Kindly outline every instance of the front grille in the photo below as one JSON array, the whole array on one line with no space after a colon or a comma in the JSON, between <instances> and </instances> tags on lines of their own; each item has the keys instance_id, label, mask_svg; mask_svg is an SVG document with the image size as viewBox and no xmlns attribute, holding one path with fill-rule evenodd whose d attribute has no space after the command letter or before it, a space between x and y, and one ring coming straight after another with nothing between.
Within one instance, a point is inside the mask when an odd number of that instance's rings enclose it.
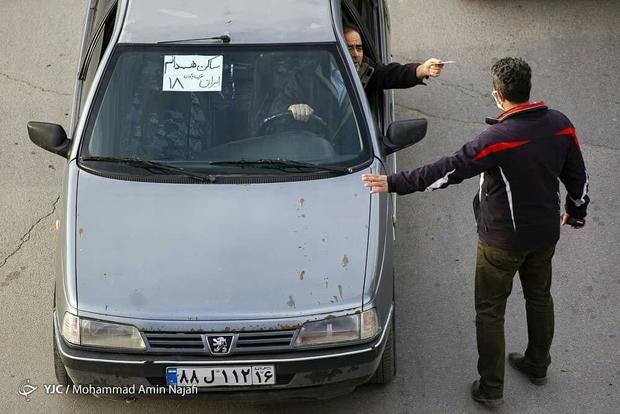
<instances>
[{"instance_id":1,"label":"front grille","mask_svg":"<svg viewBox=\"0 0 620 414\"><path fill-rule=\"evenodd\" d=\"M294 330L287 330L285 331L266 331L230 333L225 333L228 335L234 335L237 337L232 349L228 355L237 354L263 353L272 352L284 352L292 350L292 341L296 331ZM148 344L148 351L154 353L177 354L209 354L208 349L203 339L203 335L211 335L207 333L182 332L144 332L145 337Z\"/></svg>"},{"instance_id":2,"label":"front grille","mask_svg":"<svg viewBox=\"0 0 620 414\"><path fill-rule=\"evenodd\" d=\"M202 339L202 335L198 333L177 333L145 332L145 336L149 345L150 350L153 352L178 353L204 353L205 349L205 345Z\"/></svg>"},{"instance_id":3,"label":"front grille","mask_svg":"<svg viewBox=\"0 0 620 414\"><path fill-rule=\"evenodd\" d=\"M270 352L288 350L291 348L291 342L296 331L292 330L290 331L253 332L246 332L240 333L235 347L233 350L237 353Z\"/></svg>"}]
</instances>

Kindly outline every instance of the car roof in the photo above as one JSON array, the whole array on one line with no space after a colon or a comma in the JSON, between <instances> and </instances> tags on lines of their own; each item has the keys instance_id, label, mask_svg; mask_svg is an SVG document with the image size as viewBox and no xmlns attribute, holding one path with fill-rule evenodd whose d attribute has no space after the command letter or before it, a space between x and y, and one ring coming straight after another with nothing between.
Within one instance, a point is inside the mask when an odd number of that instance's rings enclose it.
<instances>
[{"instance_id":1,"label":"car roof","mask_svg":"<svg viewBox=\"0 0 620 414\"><path fill-rule=\"evenodd\" d=\"M165 41L202 38L222 35L226 33L230 35L232 44L336 42L330 0L143 0L125 0L127 4L127 11L119 43L132 43L147 44Z\"/></svg>"}]
</instances>

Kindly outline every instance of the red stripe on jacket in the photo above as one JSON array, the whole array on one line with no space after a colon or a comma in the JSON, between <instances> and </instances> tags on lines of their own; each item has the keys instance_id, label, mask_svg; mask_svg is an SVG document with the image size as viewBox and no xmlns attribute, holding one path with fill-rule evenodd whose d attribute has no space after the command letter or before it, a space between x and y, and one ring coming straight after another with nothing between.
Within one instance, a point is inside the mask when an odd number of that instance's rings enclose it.
<instances>
[{"instance_id":1,"label":"red stripe on jacket","mask_svg":"<svg viewBox=\"0 0 620 414\"><path fill-rule=\"evenodd\" d=\"M530 142L528 141L513 141L509 142L501 142L492 144L485 148L474 157L473 160L477 160L485 157L491 154L519 147Z\"/></svg>"},{"instance_id":2,"label":"red stripe on jacket","mask_svg":"<svg viewBox=\"0 0 620 414\"><path fill-rule=\"evenodd\" d=\"M578 139L576 135L576 132L574 128L566 128L556 133L555 136L568 136L572 137L573 140L579 149L580 145Z\"/></svg>"}]
</instances>

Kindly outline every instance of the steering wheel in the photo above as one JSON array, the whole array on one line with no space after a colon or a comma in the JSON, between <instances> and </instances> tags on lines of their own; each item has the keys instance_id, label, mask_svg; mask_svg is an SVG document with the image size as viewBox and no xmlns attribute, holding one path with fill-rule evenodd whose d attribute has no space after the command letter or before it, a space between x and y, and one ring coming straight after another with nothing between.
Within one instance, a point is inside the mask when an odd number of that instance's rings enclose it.
<instances>
[{"instance_id":1,"label":"steering wheel","mask_svg":"<svg viewBox=\"0 0 620 414\"><path fill-rule=\"evenodd\" d=\"M321 135L327 136L329 131L327 123L320 117L314 114L310 115L307 121L299 121L294 119L292 112L287 110L270 116L264 119L258 129L258 135L264 135L268 128L278 121L286 120L286 125L280 127L286 130L294 129L298 129L300 125L302 126L308 124L312 127L318 127ZM292 127L292 122L294 122L295 127Z\"/></svg>"}]
</instances>

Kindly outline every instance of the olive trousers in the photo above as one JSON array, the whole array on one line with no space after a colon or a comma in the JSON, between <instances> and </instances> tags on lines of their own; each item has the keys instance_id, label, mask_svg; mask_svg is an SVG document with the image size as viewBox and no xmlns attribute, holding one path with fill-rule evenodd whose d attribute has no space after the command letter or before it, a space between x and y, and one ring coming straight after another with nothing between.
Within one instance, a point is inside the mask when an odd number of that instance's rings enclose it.
<instances>
[{"instance_id":1,"label":"olive trousers","mask_svg":"<svg viewBox=\"0 0 620 414\"><path fill-rule=\"evenodd\" d=\"M507 299L511 293L514 274L518 271L522 286L525 300L528 332L528 344L525 354L525 365L530 373L535 376L544 376L551 361L549 353L554 331L554 319L553 300L550 292L552 276L552 260L555 250L555 244L541 249L521 251L508 251L478 241L475 281L475 298L477 345L479 358L477 367L479 372L481 389L489 395L499 397L503 395L505 360L504 318Z\"/></svg>"}]
</instances>

